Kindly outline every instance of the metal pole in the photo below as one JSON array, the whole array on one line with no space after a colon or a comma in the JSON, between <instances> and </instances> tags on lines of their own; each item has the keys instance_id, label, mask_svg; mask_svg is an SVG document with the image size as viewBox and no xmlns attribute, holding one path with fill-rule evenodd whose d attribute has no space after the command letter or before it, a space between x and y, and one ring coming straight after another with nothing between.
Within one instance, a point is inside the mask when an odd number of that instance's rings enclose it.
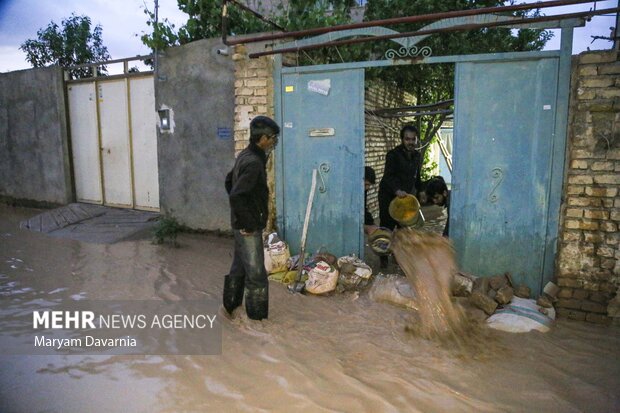
<instances>
[{"instance_id":1,"label":"metal pole","mask_svg":"<svg viewBox=\"0 0 620 413\"><path fill-rule=\"evenodd\" d=\"M158 55L157 42L157 38L155 38L154 57L154 64L155 80L158 80L159 75L158 68ZM156 37L158 32L158 0L155 0L155 18L154 33L154 37Z\"/></svg>"},{"instance_id":2,"label":"metal pole","mask_svg":"<svg viewBox=\"0 0 620 413\"><path fill-rule=\"evenodd\" d=\"M614 40L613 38L614 44L614 49L619 52L620 48L620 28L619 30L620 22L620 12L619 10L616 14L616 22L614 30ZM618 6L617 6L620 10L620 0L618 0Z\"/></svg>"},{"instance_id":3,"label":"metal pole","mask_svg":"<svg viewBox=\"0 0 620 413\"><path fill-rule=\"evenodd\" d=\"M365 22L341 25L330 27L323 27L298 31L283 33L279 33L239 39L226 39L226 33L221 34L224 40L226 45L232 45L279 39L284 38L295 38L312 35L338 31L379 26L384 26L405 23L412 23L449 18L495 13L561 6L571 5L585 3L591 3L593 0L554 0L556 1L540 2L507 6L501 6L473 9L461 10L446 12L394 18Z\"/></svg>"},{"instance_id":4,"label":"metal pole","mask_svg":"<svg viewBox=\"0 0 620 413\"><path fill-rule=\"evenodd\" d=\"M496 22L475 24L464 24L445 28L421 30L414 32L399 33L379 36L340 40L317 44L279 49L262 52L252 53L248 57L255 58L267 55L279 54L307 50L344 45L357 44L372 41L418 36L437 33L459 31L463 31L488 27L495 27L519 25L538 22L543 22L575 18L582 18L596 15L607 14L613 12L618 12L619 8L612 8L599 10L557 15Z\"/></svg>"}]
</instances>

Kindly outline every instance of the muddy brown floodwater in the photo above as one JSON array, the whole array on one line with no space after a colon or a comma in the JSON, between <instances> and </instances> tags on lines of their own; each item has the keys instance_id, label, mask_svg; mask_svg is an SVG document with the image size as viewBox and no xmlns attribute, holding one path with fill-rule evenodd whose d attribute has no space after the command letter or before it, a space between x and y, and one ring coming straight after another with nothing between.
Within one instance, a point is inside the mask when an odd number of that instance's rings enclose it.
<instances>
[{"instance_id":1,"label":"muddy brown floodwater","mask_svg":"<svg viewBox=\"0 0 620 413\"><path fill-rule=\"evenodd\" d=\"M620 333L618 329L560 319L549 333L513 334L487 331L490 350L464 356L437 342L409 333L405 327L417 321L410 311L371 301L365 293L317 297L289 294L283 285L271 283L270 319L256 323L242 316L232 321L222 320L223 352L215 356L0 356L0 412L447 412L620 412ZM229 239L195 235L181 235L179 249L153 245L147 240L101 245L52 238L18 229L20 221L40 211L0 206L0 317L35 307L44 309L60 301L76 299L178 299L219 298L225 274L231 262L232 243Z\"/></svg>"}]
</instances>

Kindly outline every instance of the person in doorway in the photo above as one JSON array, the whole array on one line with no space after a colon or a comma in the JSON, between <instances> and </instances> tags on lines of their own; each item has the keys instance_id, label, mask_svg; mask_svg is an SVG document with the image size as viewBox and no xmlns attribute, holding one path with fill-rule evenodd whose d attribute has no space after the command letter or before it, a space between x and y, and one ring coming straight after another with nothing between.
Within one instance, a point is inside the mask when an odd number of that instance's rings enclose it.
<instances>
[{"instance_id":1,"label":"person in doorway","mask_svg":"<svg viewBox=\"0 0 620 413\"><path fill-rule=\"evenodd\" d=\"M368 209L367 200L368 191L370 190L371 186L375 184L376 180L376 175L374 169L369 166L365 166L364 183L364 230L367 234L371 234L377 227L375 224L374 219L372 215Z\"/></svg>"},{"instance_id":2,"label":"person in doorway","mask_svg":"<svg viewBox=\"0 0 620 413\"><path fill-rule=\"evenodd\" d=\"M443 233L444 238L449 236L449 218L450 196L450 192L447 187L446 183L443 177L439 176L435 176L429 180L426 184L426 194L428 199L435 205L442 206L446 208L448 217Z\"/></svg>"},{"instance_id":3,"label":"person in doorway","mask_svg":"<svg viewBox=\"0 0 620 413\"><path fill-rule=\"evenodd\" d=\"M250 122L250 143L239 155L232 170L227 175L225 184L229 197L231 212L231 224L234 235L234 257L229 274L225 276L223 295L223 306L230 315L242 302L245 293L245 310L250 319L259 320L268 318L268 281L264 260L262 232L267 224L269 191L267 184L266 165L268 156L277 143L280 129L276 122L265 116L257 116Z\"/></svg>"},{"instance_id":4,"label":"person in doorway","mask_svg":"<svg viewBox=\"0 0 620 413\"><path fill-rule=\"evenodd\" d=\"M379 203L380 226L392 230L397 226L397 222L389 215L389 206L392 200L396 197L404 197L410 194L416 195L421 186L421 171L423 160L422 155L419 151L420 145L419 133L417 127L408 123L400 131L401 144L387 153L386 158L384 173L379 185L378 199ZM387 255L381 258L381 268L387 267Z\"/></svg>"}]
</instances>

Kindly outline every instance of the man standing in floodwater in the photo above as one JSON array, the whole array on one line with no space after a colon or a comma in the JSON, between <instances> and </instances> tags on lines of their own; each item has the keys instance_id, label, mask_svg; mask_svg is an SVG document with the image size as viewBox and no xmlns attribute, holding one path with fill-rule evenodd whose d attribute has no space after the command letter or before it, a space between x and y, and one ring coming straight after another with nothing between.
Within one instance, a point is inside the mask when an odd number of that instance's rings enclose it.
<instances>
[{"instance_id":1,"label":"man standing in floodwater","mask_svg":"<svg viewBox=\"0 0 620 413\"><path fill-rule=\"evenodd\" d=\"M419 132L416 126L409 124L403 127L400 132L401 144L387 153L386 158L384 173L380 183L378 195L380 218L380 226L392 230L396 227L397 223L389 214L389 206L391 201L396 197L404 197L410 194L415 196L421 187L421 169L423 161L422 155L418 150L420 146ZM381 258L381 268L387 267L387 256Z\"/></svg>"},{"instance_id":2,"label":"man standing in floodwater","mask_svg":"<svg viewBox=\"0 0 620 413\"><path fill-rule=\"evenodd\" d=\"M231 212L231 225L233 230L235 247L233 261L229 274L225 276L223 295L223 305L230 315L242 303L245 290L245 306L248 317L255 320L267 319L268 315L268 277L265 269L262 232L267 224L269 191L267 184L266 165L268 156L273 148L277 145L280 129L276 122L265 116L257 116L250 122L250 143L239 155L232 170L227 175L225 184L229 197Z\"/></svg>"}]
</instances>

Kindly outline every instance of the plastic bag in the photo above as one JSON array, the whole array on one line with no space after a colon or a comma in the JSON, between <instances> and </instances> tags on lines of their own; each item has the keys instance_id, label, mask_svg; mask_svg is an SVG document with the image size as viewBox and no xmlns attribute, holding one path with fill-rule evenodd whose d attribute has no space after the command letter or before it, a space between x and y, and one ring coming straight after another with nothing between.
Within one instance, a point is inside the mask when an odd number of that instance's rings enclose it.
<instances>
[{"instance_id":1,"label":"plastic bag","mask_svg":"<svg viewBox=\"0 0 620 413\"><path fill-rule=\"evenodd\" d=\"M264 250L264 263L267 273L270 274L288 270L288 262L290 255L288 245L283 241L278 238L276 233L273 233L268 236Z\"/></svg>"},{"instance_id":2,"label":"plastic bag","mask_svg":"<svg viewBox=\"0 0 620 413\"><path fill-rule=\"evenodd\" d=\"M347 290L360 289L365 287L368 285L372 275L372 268L360 259L354 256L344 256L337 259L337 264L340 271L338 279L338 283L339 289Z\"/></svg>"},{"instance_id":3,"label":"plastic bag","mask_svg":"<svg viewBox=\"0 0 620 413\"><path fill-rule=\"evenodd\" d=\"M310 293L315 294L323 294L335 290L338 280L338 270L334 267L323 261L319 261L308 273L308 279L305 284L305 290Z\"/></svg>"}]
</instances>

